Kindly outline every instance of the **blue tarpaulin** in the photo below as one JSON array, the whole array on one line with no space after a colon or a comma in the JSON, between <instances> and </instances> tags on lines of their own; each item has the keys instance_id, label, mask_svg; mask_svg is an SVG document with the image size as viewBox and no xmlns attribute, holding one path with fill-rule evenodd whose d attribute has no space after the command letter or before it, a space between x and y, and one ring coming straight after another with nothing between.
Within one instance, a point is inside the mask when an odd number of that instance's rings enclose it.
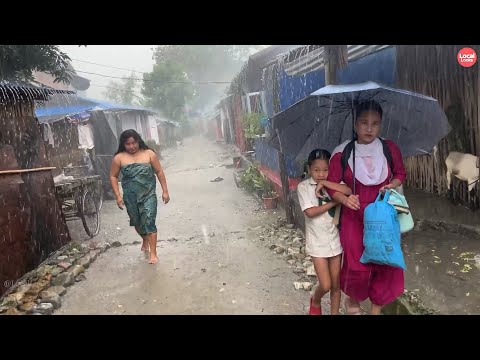
<instances>
[{"instance_id":1,"label":"blue tarpaulin","mask_svg":"<svg viewBox=\"0 0 480 360\"><path fill-rule=\"evenodd\" d=\"M67 116L70 116L87 111L96 110L139 110L148 111L153 113L154 111L143 107L130 105L116 104L101 100L86 98L73 95L60 95L51 101L45 102L45 106L36 106L35 113L40 122L52 122Z\"/></svg>"}]
</instances>

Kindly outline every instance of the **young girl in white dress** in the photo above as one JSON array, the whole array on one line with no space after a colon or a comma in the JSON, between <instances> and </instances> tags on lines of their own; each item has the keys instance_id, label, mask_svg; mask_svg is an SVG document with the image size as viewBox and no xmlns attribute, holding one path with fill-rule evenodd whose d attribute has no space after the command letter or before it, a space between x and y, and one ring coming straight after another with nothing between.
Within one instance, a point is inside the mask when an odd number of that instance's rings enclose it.
<instances>
[{"instance_id":1,"label":"young girl in white dress","mask_svg":"<svg viewBox=\"0 0 480 360\"><path fill-rule=\"evenodd\" d=\"M336 316L339 312L341 295L340 286L340 276L342 248L340 243L338 227L333 223L335 207L339 204L330 199L324 187L327 187L343 193L348 196L352 193L350 188L345 185L333 183L326 181L328 174L330 154L327 150L318 149L311 151L307 162L308 172L311 177L299 183L297 190L300 206L305 215L306 253L311 256L318 279L318 284L310 301L309 315L321 315L321 298L330 291L331 307L331 314Z\"/></svg>"}]
</instances>

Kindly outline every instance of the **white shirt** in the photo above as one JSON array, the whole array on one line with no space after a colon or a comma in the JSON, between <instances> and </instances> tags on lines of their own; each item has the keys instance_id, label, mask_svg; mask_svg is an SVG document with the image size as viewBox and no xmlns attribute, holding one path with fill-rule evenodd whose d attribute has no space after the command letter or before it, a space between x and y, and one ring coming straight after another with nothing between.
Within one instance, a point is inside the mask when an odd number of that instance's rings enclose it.
<instances>
[{"instance_id":1,"label":"white shirt","mask_svg":"<svg viewBox=\"0 0 480 360\"><path fill-rule=\"evenodd\" d=\"M94 137L93 130L91 124L88 124L84 125L80 124L79 123L78 128L79 149L90 149L94 148Z\"/></svg>"},{"instance_id":2,"label":"white shirt","mask_svg":"<svg viewBox=\"0 0 480 360\"><path fill-rule=\"evenodd\" d=\"M333 224L333 218L326 212L311 219L305 215L306 248L306 252L311 256L325 258L332 257L340 254L344 251L341 246L337 227ZM315 191L317 184L312 178L303 181L298 185L297 192L300 205L302 211L314 207L319 206L319 198L316 196ZM322 192L328 196L325 191Z\"/></svg>"}]
</instances>

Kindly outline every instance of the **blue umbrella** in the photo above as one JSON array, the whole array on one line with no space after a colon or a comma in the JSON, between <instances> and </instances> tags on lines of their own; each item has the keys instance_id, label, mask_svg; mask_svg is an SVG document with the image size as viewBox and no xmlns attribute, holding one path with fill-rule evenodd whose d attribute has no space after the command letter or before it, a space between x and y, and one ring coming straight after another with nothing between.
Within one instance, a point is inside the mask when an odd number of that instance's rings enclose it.
<instances>
[{"instance_id":1,"label":"blue umbrella","mask_svg":"<svg viewBox=\"0 0 480 360\"><path fill-rule=\"evenodd\" d=\"M330 85L317 90L309 96L271 118L269 124L269 144L285 154L293 157L299 161L306 159L311 149L322 148L332 152L335 147L344 142L352 139L354 130L353 124L354 116L353 111L355 104L365 101L372 100L379 102L383 109L382 130L380 136L393 141L399 146L403 156L407 157L431 153L435 145L450 132L451 128L445 113L436 99L409 91L387 87L373 82L348 85Z\"/></svg>"}]
</instances>

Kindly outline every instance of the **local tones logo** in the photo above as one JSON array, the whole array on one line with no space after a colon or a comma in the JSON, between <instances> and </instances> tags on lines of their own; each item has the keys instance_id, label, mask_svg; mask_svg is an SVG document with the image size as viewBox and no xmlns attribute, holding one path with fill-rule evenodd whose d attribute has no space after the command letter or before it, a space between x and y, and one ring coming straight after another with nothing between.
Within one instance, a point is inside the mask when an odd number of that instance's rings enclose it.
<instances>
[{"instance_id":1,"label":"local tones logo","mask_svg":"<svg viewBox=\"0 0 480 360\"><path fill-rule=\"evenodd\" d=\"M464 67L470 67L472 66L476 63L477 59L477 55L475 51L471 48L464 48L459 51L457 55L457 59L460 65Z\"/></svg>"}]
</instances>

